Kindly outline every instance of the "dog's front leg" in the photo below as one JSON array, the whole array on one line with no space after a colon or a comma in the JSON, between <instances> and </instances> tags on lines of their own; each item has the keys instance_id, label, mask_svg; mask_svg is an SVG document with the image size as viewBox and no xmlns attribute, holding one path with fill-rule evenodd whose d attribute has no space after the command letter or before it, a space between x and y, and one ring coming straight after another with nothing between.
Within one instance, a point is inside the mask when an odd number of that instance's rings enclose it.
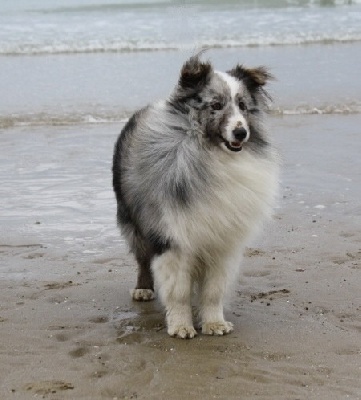
<instances>
[{"instance_id":1,"label":"dog's front leg","mask_svg":"<svg viewBox=\"0 0 361 400\"><path fill-rule=\"evenodd\" d=\"M191 304L191 283L190 264L187 258L183 256L176 251L170 250L160 256L155 258L152 266L156 282L159 288L160 297L166 309L167 330L169 335L183 339L188 338L192 338L197 334L193 326Z\"/></svg>"},{"instance_id":2,"label":"dog's front leg","mask_svg":"<svg viewBox=\"0 0 361 400\"><path fill-rule=\"evenodd\" d=\"M223 311L223 302L227 279L225 271L221 268L217 268L216 265L208 268L206 267L200 287L200 311L202 326L202 333L210 335L223 335L233 331L233 323L225 321Z\"/></svg>"}]
</instances>

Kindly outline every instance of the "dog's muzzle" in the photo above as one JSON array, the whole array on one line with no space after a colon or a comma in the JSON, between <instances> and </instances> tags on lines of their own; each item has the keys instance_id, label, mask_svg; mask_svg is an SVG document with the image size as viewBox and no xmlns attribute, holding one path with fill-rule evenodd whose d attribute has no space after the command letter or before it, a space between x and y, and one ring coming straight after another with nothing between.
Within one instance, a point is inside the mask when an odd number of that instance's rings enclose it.
<instances>
[{"instance_id":1,"label":"dog's muzzle","mask_svg":"<svg viewBox=\"0 0 361 400\"><path fill-rule=\"evenodd\" d=\"M247 137L247 133L246 129L242 127L243 128L237 128L232 131L232 134L233 140L229 142L230 141L226 140L223 136L220 136L222 141L229 150L234 152L238 152L242 150L242 148L244 141Z\"/></svg>"}]
</instances>

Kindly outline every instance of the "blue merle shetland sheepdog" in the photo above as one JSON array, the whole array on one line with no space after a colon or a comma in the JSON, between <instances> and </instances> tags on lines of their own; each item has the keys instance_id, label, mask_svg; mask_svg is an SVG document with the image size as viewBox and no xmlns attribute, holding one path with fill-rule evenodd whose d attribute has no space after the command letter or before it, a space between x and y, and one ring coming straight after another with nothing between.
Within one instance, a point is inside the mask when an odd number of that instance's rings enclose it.
<instances>
[{"instance_id":1,"label":"blue merle shetland sheepdog","mask_svg":"<svg viewBox=\"0 0 361 400\"><path fill-rule=\"evenodd\" d=\"M154 299L154 284L165 307L168 334L180 338L193 338L196 334L192 318L191 297L196 294L202 334L223 335L233 331L233 324L224 319L223 303L228 283L235 279L244 248L265 218L271 216L278 185L278 168L277 155L266 136L262 122L269 98L265 86L272 77L265 67L249 68L239 65L227 72L216 71L209 62L203 62L197 54L185 62L181 70L179 80L169 98L150 105L136 112L125 126L116 142L113 161L113 184L117 202L117 220L122 232L136 258L139 270L136 288L131 292L134 300L145 301Z\"/></svg>"}]
</instances>

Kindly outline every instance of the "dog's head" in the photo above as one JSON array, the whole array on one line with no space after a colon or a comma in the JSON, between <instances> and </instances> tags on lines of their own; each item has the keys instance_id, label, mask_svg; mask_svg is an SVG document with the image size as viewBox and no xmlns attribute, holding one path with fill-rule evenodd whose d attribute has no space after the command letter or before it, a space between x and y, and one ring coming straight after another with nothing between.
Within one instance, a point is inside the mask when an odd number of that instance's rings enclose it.
<instances>
[{"instance_id":1,"label":"dog's head","mask_svg":"<svg viewBox=\"0 0 361 400\"><path fill-rule=\"evenodd\" d=\"M224 150L232 152L240 152L245 143L250 142L266 143L260 136L257 128L260 114L265 108L269 96L264 88L268 80L273 78L265 67L249 68L238 65L226 73L215 71L209 62L202 62L198 56L193 56L183 65L178 84L171 98L171 102L180 112L190 115L205 136L211 143L221 146Z\"/></svg>"}]
</instances>

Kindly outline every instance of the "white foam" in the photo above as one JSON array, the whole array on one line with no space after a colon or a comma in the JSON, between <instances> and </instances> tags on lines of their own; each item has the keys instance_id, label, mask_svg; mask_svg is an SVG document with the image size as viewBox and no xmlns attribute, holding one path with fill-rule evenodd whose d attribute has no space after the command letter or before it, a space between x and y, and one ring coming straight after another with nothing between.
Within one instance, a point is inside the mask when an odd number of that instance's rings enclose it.
<instances>
[{"instance_id":1,"label":"white foam","mask_svg":"<svg viewBox=\"0 0 361 400\"><path fill-rule=\"evenodd\" d=\"M13 114L0 116L0 128L4 129L19 126L68 126L75 125L98 124L112 123L114 122L122 124L126 123L128 121L128 117L121 113L116 113L111 110L106 110L100 114L94 113L85 115L81 112L77 113L49 114L42 112L30 114Z\"/></svg>"},{"instance_id":2,"label":"white foam","mask_svg":"<svg viewBox=\"0 0 361 400\"><path fill-rule=\"evenodd\" d=\"M230 47L292 45L320 43L322 44L361 41L361 32L360 1L353 1L351 6L347 1L335 0L336 7L320 7L320 0L296 2L262 1L252 2L252 7L234 2L199 2L197 12L190 7L169 0L166 11L165 6L159 3L147 8L133 7L129 2L126 15L122 4L80 6L79 0L74 0L66 7L60 9L43 0L39 0L42 6L29 5L24 9L14 7L12 13L7 10L6 2L0 2L0 55L44 54L149 51L191 49L198 47L225 48ZM278 8L273 7L277 2Z\"/></svg>"},{"instance_id":3,"label":"white foam","mask_svg":"<svg viewBox=\"0 0 361 400\"><path fill-rule=\"evenodd\" d=\"M53 40L50 45L40 38L32 43L12 42L0 39L0 55L35 55L58 54L77 54L100 53L118 53L164 51L177 51L192 50L196 48L232 48L251 47L274 46L296 45L319 44L329 44L361 42L361 31L354 34L333 34L323 35L317 34L293 35L287 35L283 36L273 35L254 37L246 37L237 40L220 38L218 39L205 39L186 42L157 42L144 40L136 41L129 39L129 41L99 40L101 41L91 39L79 41L75 40L73 41Z\"/></svg>"},{"instance_id":4,"label":"white foam","mask_svg":"<svg viewBox=\"0 0 361 400\"><path fill-rule=\"evenodd\" d=\"M357 101L346 102L348 103L336 104L326 104L314 106L311 104L305 104L292 108L288 108L278 107L270 108L270 112L276 115L314 115L343 114L341 115L353 114L357 114L361 113L361 102Z\"/></svg>"},{"instance_id":5,"label":"white foam","mask_svg":"<svg viewBox=\"0 0 361 400\"><path fill-rule=\"evenodd\" d=\"M113 122L126 123L132 112L104 108L101 112L90 109L88 113L84 110L78 112L68 113L51 114L40 110L38 112L21 114L13 113L0 115L0 128L7 128L15 126L35 126L58 125L65 126L69 125L96 124L110 123ZM304 105L290 109L285 109L278 107L269 110L272 115L283 115L287 116L298 115L311 115L316 114L320 115L333 114L340 114L344 115L361 113L361 103L355 102L350 103L331 105L318 106L318 113L313 112L315 108L310 105ZM301 167L301 164L296 164L295 167Z\"/></svg>"}]
</instances>

